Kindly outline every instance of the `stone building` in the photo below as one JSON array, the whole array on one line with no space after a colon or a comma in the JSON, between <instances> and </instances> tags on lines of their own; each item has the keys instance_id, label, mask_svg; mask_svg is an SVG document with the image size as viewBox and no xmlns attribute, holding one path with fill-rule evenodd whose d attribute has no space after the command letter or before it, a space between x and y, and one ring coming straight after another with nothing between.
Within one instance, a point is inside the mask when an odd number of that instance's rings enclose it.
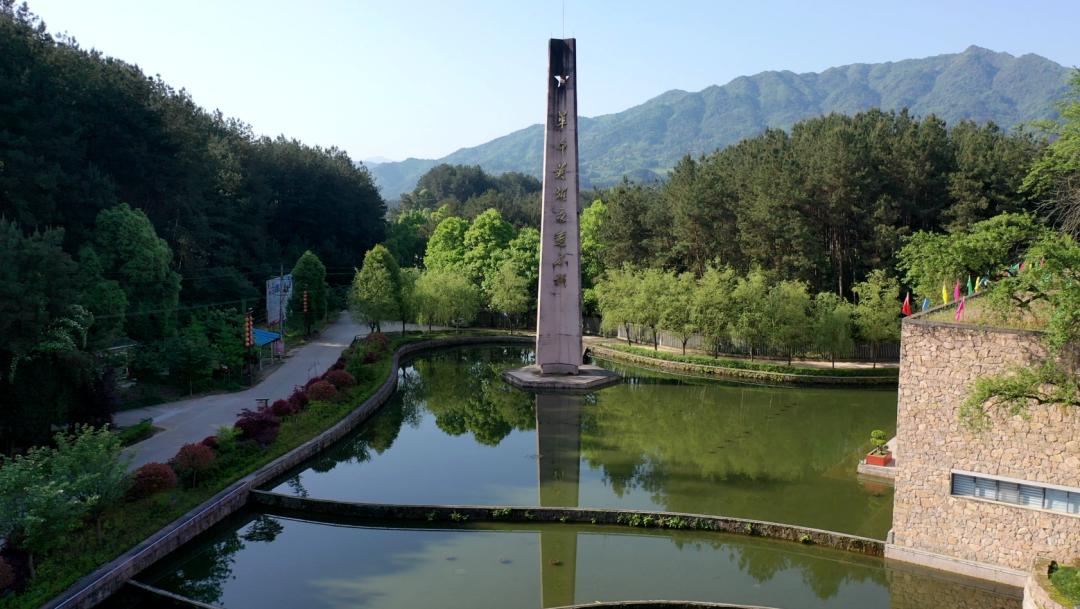
<instances>
[{"instance_id":1,"label":"stone building","mask_svg":"<svg viewBox=\"0 0 1080 609\"><path fill-rule=\"evenodd\" d=\"M1033 405L1027 416L1011 416L1002 409L990 409L991 427L983 432L972 431L960 418L959 410L976 377L995 374L1015 365L1028 365L1046 355L1037 332L929 321L921 314L903 322L897 429L899 452L893 523L885 556L1022 587L1029 571L1038 557L1070 558L1080 554L1080 408L1057 404Z\"/></svg>"}]
</instances>

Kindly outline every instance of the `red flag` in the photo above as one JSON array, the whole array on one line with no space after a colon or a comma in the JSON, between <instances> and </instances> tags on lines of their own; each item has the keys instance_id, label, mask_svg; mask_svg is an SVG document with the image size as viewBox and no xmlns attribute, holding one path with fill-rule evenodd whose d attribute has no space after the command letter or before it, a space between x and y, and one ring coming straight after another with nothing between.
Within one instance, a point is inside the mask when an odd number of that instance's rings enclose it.
<instances>
[{"instance_id":1,"label":"red flag","mask_svg":"<svg viewBox=\"0 0 1080 609\"><path fill-rule=\"evenodd\" d=\"M965 308L966 297L961 299L958 305L955 315L955 320L960 321Z\"/></svg>"},{"instance_id":2,"label":"red flag","mask_svg":"<svg viewBox=\"0 0 1080 609\"><path fill-rule=\"evenodd\" d=\"M908 293L905 298L902 308L902 314L905 316L911 316L912 312L910 301L910 293Z\"/></svg>"}]
</instances>

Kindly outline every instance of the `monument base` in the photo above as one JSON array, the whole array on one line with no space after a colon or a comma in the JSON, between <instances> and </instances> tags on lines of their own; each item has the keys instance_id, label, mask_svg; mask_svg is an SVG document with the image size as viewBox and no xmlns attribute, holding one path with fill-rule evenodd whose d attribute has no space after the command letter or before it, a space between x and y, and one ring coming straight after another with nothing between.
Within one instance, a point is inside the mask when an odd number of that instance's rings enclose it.
<instances>
[{"instance_id":1,"label":"monument base","mask_svg":"<svg viewBox=\"0 0 1080 609\"><path fill-rule=\"evenodd\" d=\"M620 383L619 375L609 370L593 365L579 365L577 374L543 374L539 366L532 365L527 367L504 371L502 375L504 380L511 385L521 389L540 392L550 392L567 393L586 392Z\"/></svg>"}]
</instances>

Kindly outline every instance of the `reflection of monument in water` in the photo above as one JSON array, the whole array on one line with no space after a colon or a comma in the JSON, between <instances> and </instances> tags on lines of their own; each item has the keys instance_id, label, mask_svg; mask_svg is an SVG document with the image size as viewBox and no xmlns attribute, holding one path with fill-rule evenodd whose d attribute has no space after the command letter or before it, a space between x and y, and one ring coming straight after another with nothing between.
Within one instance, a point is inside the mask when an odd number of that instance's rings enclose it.
<instances>
[{"instance_id":1,"label":"reflection of monument in water","mask_svg":"<svg viewBox=\"0 0 1080 609\"><path fill-rule=\"evenodd\" d=\"M549 394L536 394L536 421L539 503L540 507L578 507L581 445L581 424L583 401L581 395ZM552 525L540 533L541 559L541 599L543 607L574 605L577 558L577 532Z\"/></svg>"}]
</instances>

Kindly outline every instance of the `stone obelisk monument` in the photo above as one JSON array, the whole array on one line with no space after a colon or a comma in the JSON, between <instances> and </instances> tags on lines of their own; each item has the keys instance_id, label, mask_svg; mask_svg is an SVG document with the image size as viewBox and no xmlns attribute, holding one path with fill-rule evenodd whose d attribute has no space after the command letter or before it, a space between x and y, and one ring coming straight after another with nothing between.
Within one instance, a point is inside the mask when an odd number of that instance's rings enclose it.
<instances>
[{"instance_id":1,"label":"stone obelisk monument","mask_svg":"<svg viewBox=\"0 0 1080 609\"><path fill-rule=\"evenodd\" d=\"M520 387L542 391L586 390L617 382L617 375L594 366L583 366L579 222L578 209L578 161L576 43L575 39L550 39L549 44L549 64L547 74L547 111L545 125L540 257L538 293L536 348L536 365L504 373L506 381Z\"/></svg>"},{"instance_id":2,"label":"stone obelisk monument","mask_svg":"<svg viewBox=\"0 0 1080 609\"><path fill-rule=\"evenodd\" d=\"M577 374L582 362L580 243L577 208L578 201L577 77L574 39L551 39L549 43L549 59L541 221L540 269L539 276L536 351L536 361L543 374Z\"/></svg>"}]
</instances>

